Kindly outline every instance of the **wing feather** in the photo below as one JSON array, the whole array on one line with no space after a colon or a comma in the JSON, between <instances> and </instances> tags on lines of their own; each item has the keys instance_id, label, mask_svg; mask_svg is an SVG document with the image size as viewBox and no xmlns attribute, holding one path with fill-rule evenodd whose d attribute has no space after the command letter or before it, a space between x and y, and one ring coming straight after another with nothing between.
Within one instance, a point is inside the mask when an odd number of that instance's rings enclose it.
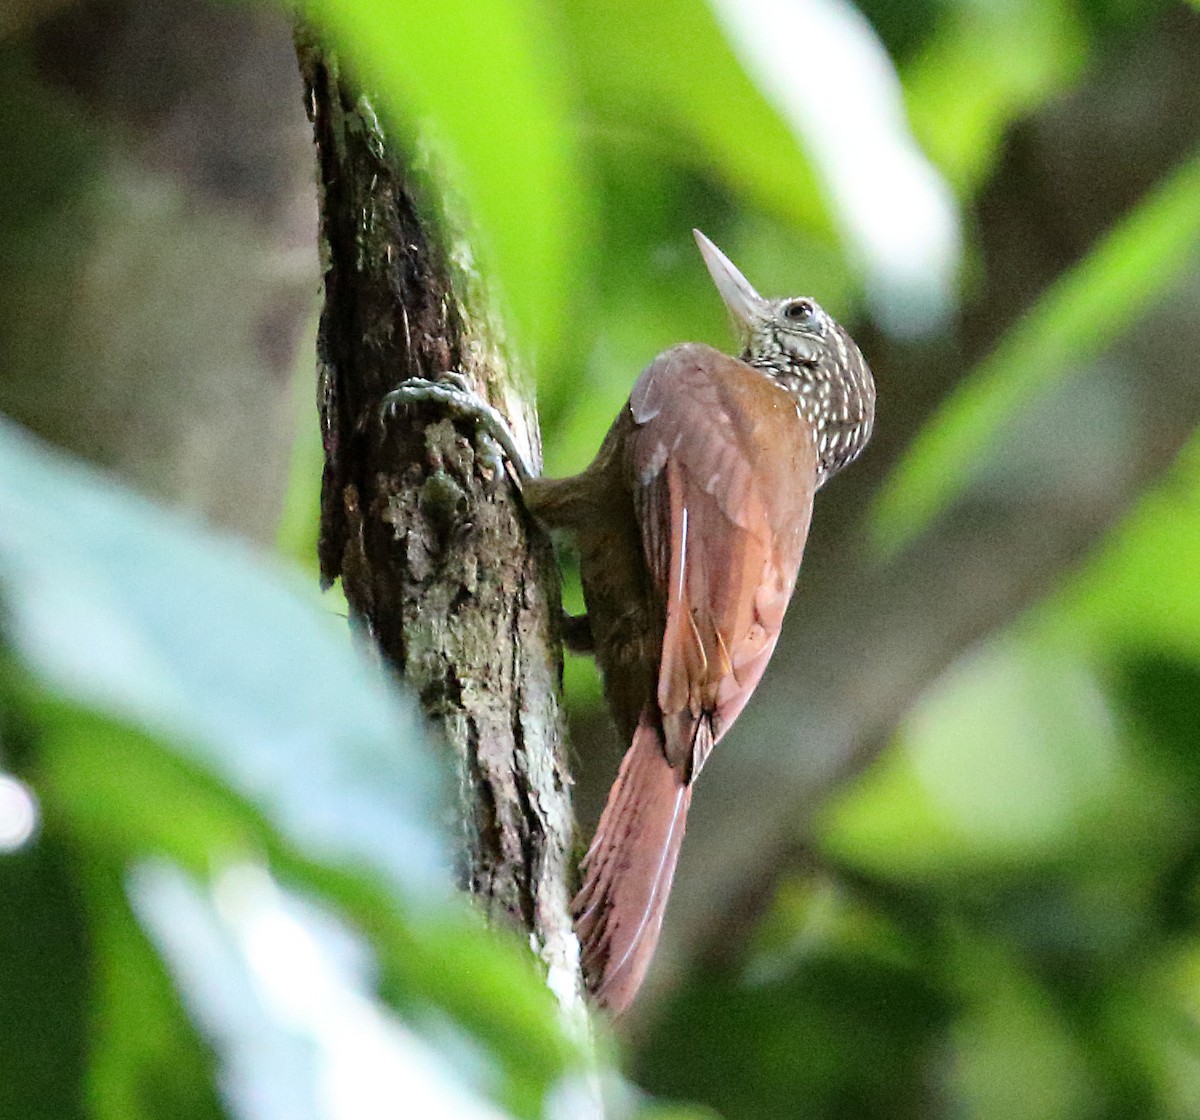
<instances>
[{"instance_id":1,"label":"wing feather","mask_svg":"<svg viewBox=\"0 0 1200 1120\"><path fill-rule=\"evenodd\" d=\"M636 427L630 442L633 486L648 570L664 603L666 619L658 681L668 760L690 781L710 751L742 709L762 675L778 637L807 537L817 474L817 458L812 433L787 393L751 367L705 346L690 344L669 350L645 371L631 395L630 408ZM711 724L707 734L697 735L701 720Z\"/></svg>"},{"instance_id":2,"label":"wing feather","mask_svg":"<svg viewBox=\"0 0 1200 1120\"><path fill-rule=\"evenodd\" d=\"M655 949L682 840L693 782L714 746L748 700L772 652L800 562L811 513L818 467L811 429L799 418L791 398L757 371L708 347L688 344L666 352L642 374L616 427L623 458L607 460L626 472L652 590L644 609L664 619L662 650L647 642L636 674L628 674L629 643L597 643L607 682L620 674L645 682L630 743L583 866L584 882L572 905L582 950L581 963L596 1000L618 1012L633 1000ZM603 560L589 578L602 579ZM608 619L602 631L609 634L618 628Z\"/></svg>"}]
</instances>

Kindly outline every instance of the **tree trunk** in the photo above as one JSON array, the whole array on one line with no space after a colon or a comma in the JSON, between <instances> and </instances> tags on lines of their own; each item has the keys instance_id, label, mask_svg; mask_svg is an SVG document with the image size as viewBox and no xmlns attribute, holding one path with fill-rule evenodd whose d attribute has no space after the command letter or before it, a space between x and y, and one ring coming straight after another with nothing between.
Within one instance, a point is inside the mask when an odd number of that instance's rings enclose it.
<instances>
[{"instance_id":1,"label":"tree trunk","mask_svg":"<svg viewBox=\"0 0 1200 1120\"><path fill-rule=\"evenodd\" d=\"M463 829L463 881L493 919L504 916L527 930L564 1007L582 1008L577 946L566 907L573 827L560 700L559 584L551 546L523 511L516 488L485 436L432 401L385 413L380 400L404 380L456 371L506 416L531 465L539 465L540 449L533 407L521 391L486 303L482 279L460 262L472 259L436 201L438 192L385 132L368 99L347 88L333 57L301 33L298 50L318 154L325 298L318 339L319 399L325 453L320 550L323 580L341 579L353 621L368 635L387 664L404 677L453 751L458 773Z\"/></svg>"}]
</instances>

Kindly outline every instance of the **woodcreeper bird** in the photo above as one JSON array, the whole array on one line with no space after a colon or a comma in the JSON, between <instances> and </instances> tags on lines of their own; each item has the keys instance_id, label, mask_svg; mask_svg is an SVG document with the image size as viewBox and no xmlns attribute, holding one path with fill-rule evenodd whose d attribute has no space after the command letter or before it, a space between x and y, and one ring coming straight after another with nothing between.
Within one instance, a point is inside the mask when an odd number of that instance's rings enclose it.
<instances>
[{"instance_id":1,"label":"woodcreeper bird","mask_svg":"<svg viewBox=\"0 0 1200 1120\"><path fill-rule=\"evenodd\" d=\"M526 478L522 489L528 509L547 526L570 531L578 545L591 646L604 678L606 699L628 748L582 867L583 884L572 905L586 979L596 1001L617 1013L631 1005L657 945L694 784L710 753L748 702L773 652L801 562L817 489L860 454L872 433L876 390L870 370L849 334L810 298L763 299L711 240L693 231L712 279L743 334L744 345L737 359L697 342L678 345L659 355L642 373L591 465L578 476L557 480Z\"/></svg>"}]
</instances>

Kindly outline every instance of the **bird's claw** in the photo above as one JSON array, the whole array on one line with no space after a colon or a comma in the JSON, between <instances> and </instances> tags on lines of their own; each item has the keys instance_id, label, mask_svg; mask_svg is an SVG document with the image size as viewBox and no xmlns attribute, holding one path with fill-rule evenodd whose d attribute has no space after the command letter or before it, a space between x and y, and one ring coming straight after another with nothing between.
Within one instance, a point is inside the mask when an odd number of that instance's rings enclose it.
<instances>
[{"instance_id":1,"label":"bird's claw","mask_svg":"<svg viewBox=\"0 0 1200 1120\"><path fill-rule=\"evenodd\" d=\"M518 447L508 423L499 411L480 397L467 377L457 371L446 371L437 380L410 378L384 396L381 402L381 420L389 417L391 413L407 404L436 402L455 418L470 421L495 444L512 465L520 484L534 476ZM498 465L502 471L501 455L497 454Z\"/></svg>"}]
</instances>

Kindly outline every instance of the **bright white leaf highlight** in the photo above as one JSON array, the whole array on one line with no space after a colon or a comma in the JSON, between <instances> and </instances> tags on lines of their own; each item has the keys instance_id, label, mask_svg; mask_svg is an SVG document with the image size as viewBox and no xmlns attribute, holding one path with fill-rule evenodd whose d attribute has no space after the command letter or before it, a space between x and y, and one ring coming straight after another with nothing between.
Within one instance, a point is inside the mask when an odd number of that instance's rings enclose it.
<instances>
[{"instance_id":1,"label":"bright white leaf highlight","mask_svg":"<svg viewBox=\"0 0 1200 1120\"><path fill-rule=\"evenodd\" d=\"M26 785L10 775L0 773L0 853L11 852L20 848L32 837L37 827L39 816L37 803L32 793Z\"/></svg>"},{"instance_id":2,"label":"bright white leaf highlight","mask_svg":"<svg viewBox=\"0 0 1200 1120\"><path fill-rule=\"evenodd\" d=\"M329 914L283 891L263 868L245 863L221 873L208 894L171 863L146 861L132 874L128 888L136 913L168 965L190 1014L213 1044L220 1063L219 1083L229 1112L237 1120L399 1120L406 1117L504 1120L505 1115L476 1093L462 1073L466 1066L487 1078L487 1058L448 1024L441 1026L437 1048L404 1023L372 994L370 952L360 939Z\"/></svg>"},{"instance_id":3,"label":"bright white leaf highlight","mask_svg":"<svg viewBox=\"0 0 1200 1120\"><path fill-rule=\"evenodd\" d=\"M850 252L860 259L875 315L885 328L897 334L917 334L934 328L951 309L961 250L961 230L957 209L947 184L919 149L908 127L900 83L890 59L867 19L845 0L711 0L712 6L742 64L812 158Z\"/></svg>"}]
</instances>

